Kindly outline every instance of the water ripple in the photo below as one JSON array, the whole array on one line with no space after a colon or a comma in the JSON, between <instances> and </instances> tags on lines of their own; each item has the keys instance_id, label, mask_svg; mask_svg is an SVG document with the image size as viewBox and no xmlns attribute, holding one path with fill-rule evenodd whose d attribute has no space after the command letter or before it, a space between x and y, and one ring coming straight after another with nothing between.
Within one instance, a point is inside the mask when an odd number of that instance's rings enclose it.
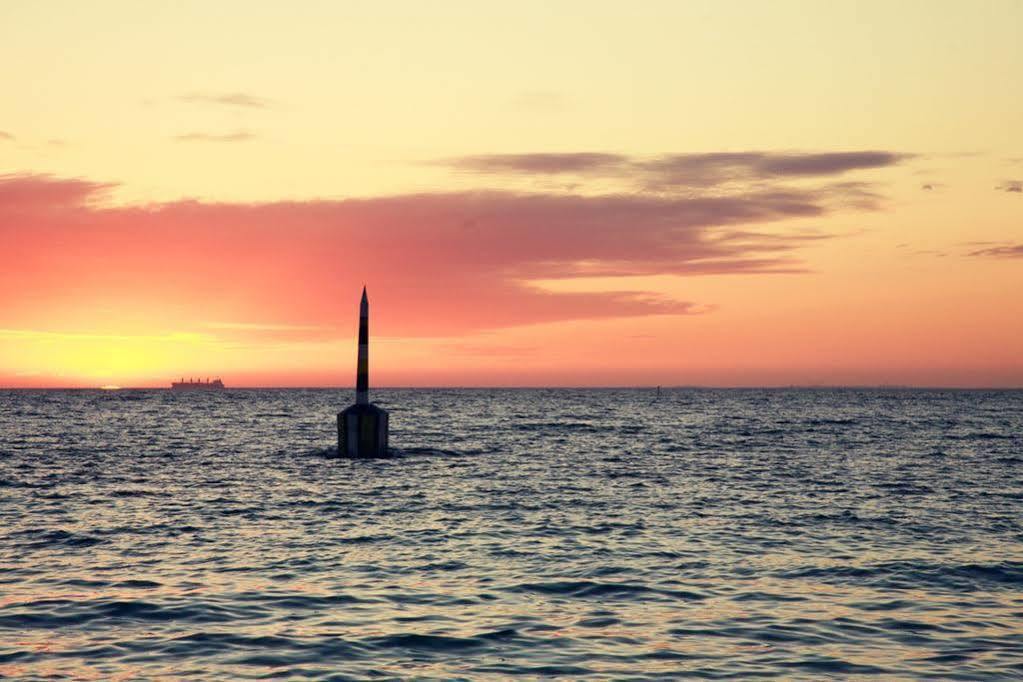
<instances>
[{"instance_id":1,"label":"water ripple","mask_svg":"<svg viewBox=\"0 0 1023 682\"><path fill-rule=\"evenodd\" d=\"M452 390L380 391L377 395L392 410L394 459L361 463L336 459L334 414L350 400L346 391L242 391L188 395L159 391L0 391L0 676L16 679L307 679L311 680L572 678L615 679L723 678L1003 680L1023 676L1023 478L1023 394L1016 392L841 390L668 390L656 401L648 390Z\"/></svg>"}]
</instances>

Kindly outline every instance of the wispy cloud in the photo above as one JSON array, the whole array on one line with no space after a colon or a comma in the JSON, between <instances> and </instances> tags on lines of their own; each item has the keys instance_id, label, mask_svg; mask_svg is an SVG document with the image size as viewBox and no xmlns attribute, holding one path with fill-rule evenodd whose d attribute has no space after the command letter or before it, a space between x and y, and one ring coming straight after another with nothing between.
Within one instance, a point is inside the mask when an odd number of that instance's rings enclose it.
<instances>
[{"instance_id":1,"label":"wispy cloud","mask_svg":"<svg viewBox=\"0 0 1023 682\"><path fill-rule=\"evenodd\" d=\"M1023 193L1023 181L1017 180L1006 180L997 186L996 189L1001 191L1013 193Z\"/></svg>"},{"instance_id":2,"label":"wispy cloud","mask_svg":"<svg viewBox=\"0 0 1023 682\"><path fill-rule=\"evenodd\" d=\"M839 175L850 171L885 167L897 164L905 155L883 151L864 151L858 152L815 153L790 153L756 152L669 155L638 165L658 174L662 183L690 186L709 186L728 181L769 180L799 177L814 177Z\"/></svg>"},{"instance_id":3,"label":"wispy cloud","mask_svg":"<svg viewBox=\"0 0 1023 682\"><path fill-rule=\"evenodd\" d=\"M1015 244L1007 243L1002 245L988 247L970 252L968 255L973 256L1001 258L1023 258L1023 244Z\"/></svg>"},{"instance_id":4,"label":"wispy cloud","mask_svg":"<svg viewBox=\"0 0 1023 682\"><path fill-rule=\"evenodd\" d=\"M16 138L13 135L7 132L0 130L0 140L12 141Z\"/></svg>"},{"instance_id":5,"label":"wispy cloud","mask_svg":"<svg viewBox=\"0 0 1023 682\"><path fill-rule=\"evenodd\" d=\"M444 162L458 169L476 172L497 173L552 174L559 173L569 173L586 174L601 171L607 171L628 166L629 161L628 157L616 154L581 152L577 153L546 153L478 155L461 157Z\"/></svg>"},{"instance_id":6,"label":"wispy cloud","mask_svg":"<svg viewBox=\"0 0 1023 682\"><path fill-rule=\"evenodd\" d=\"M519 110L539 112L556 112L564 109L568 103L564 93L550 90L530 90L521 92L512 98L511 103L514 108Z\"/></svg>"},{"instance_id":7,"label":"wispy cloud","mask_svg":"<svg viewBox=\"0 0 1023 682\"><path fill-rule=\"evenodd\" d=\"M237 132L219 134L195 132L175 136L173 139L182 142L214 142L223 143L248 141L256 138L256 135L247 131L235 131Z\"/></svg>"},{"instance_id":8,"label":"wispy cloud","mask_svg":"<svg viewBox=\"0 0 1023 682\"><path fill-rule=\"evenodd\" d=\"M263 97L241 92L230 92L226 93L190 93L176 97L181 101L194 104L213 105L239 108L264 109L273 106L273 101Z\"/></svg>"},{"instance_id":9,"label":"wispy cloud","mask_svg":"<svg viewBox=\"0 0 1023 682\"><path fill-rule=\"evenodd\" d=\"M596 152L510 154L475 155L446 160L442 162L458 170L505 175L567 175L613 177L638 185L656 189L685 188L706 188L727 183L775 181L803 178L833 177L853 171L890 167L913 157L909 154L875 150L861 151L810 153L757 151L691 154L671 154L648 158Z\"/></svg>"}]
</instances>

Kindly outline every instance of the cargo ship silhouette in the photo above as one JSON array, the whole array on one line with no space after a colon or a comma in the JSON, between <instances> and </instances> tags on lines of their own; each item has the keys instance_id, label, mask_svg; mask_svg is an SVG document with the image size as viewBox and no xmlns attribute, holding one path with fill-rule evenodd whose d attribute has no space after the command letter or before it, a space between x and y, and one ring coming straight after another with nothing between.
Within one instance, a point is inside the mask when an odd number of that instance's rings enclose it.
<instances>
[{"instance_id":1,"label":"cargo ship silhouette","mask_svg":"<svg viewBox=\"0 0 1023 682\"><path fill-rule=\"evenodd\" d=\"M187 381L182 378L177 382L172 382L171 386L171 390L194 390L217 389L224 389L225 387L220 378L216 378L211 382L208 377L205 381L191 379Z\"/></svg>"}]
</instances>

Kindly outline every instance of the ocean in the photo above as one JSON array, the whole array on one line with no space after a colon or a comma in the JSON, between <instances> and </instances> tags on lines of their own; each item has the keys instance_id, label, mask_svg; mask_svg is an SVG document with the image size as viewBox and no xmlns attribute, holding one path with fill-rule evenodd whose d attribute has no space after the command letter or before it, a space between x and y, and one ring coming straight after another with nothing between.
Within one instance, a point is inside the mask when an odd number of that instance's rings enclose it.
<instances>
[{"instance_id":1,"label":"ocean","mask_svg":"<svg viewBox=\"0 0 1023 682\"><path fill-rule=\"evenodd\" d=\"M1023 680L1023 392L858 389L728 390L695 389L637 390L423 390L376 390L372 397L391 412L392 460L352 461L329 458L336 444L335 413L353 401L349 390L110 391L0 391L0 677L25 680L667 679L671 678Z\"/></svg>"}]
</instances>

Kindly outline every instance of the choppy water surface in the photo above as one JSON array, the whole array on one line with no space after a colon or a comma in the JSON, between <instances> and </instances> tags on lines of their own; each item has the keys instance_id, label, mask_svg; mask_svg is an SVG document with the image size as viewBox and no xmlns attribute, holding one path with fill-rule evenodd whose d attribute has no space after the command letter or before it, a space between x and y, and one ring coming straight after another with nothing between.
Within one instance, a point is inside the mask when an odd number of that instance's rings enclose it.
<instances>
[{"instance_id":1,"label":"choppy water surface","mask_svg":"<svg viewBox=\"0 0 1023 682\"><path fill-rule=\"evenodd\" d=\"M325 458L335 438L334 413L351 400L348 391L237 391L204 394L161 391L0 393L0 676L24 679L293 679L581 677L662 678L671 676L820 678L874 676L886 679L1005 679L1023 676L1023 392L667 390L658 402L651 391L380 391L375 398L392 411L392 440L401 456L387 461L352 462Z\"/></svg>"}]
</instances>

